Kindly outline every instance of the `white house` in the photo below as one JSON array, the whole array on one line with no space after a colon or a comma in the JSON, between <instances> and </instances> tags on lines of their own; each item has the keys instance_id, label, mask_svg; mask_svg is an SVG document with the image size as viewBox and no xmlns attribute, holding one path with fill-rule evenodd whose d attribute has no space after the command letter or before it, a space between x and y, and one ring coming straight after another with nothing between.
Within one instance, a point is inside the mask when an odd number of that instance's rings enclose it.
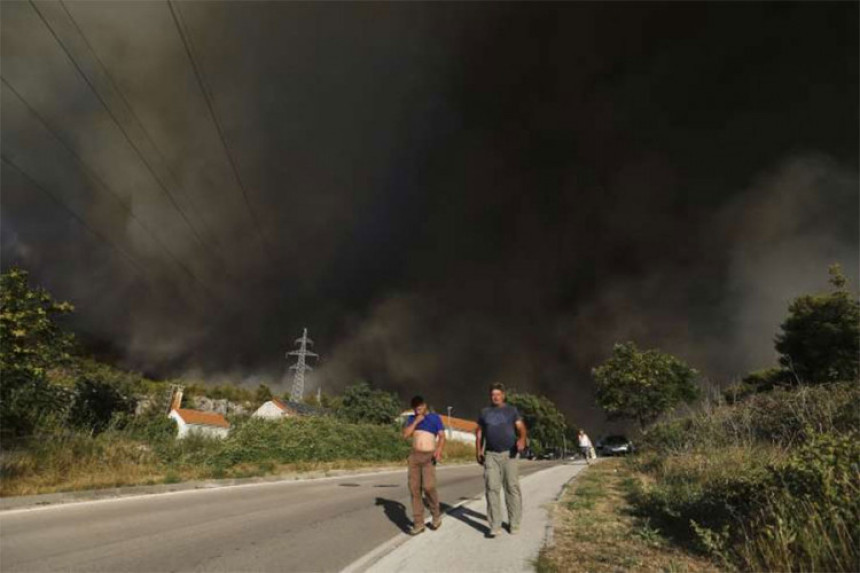
<instances>
[{"instance_id":1,"label":"white house","mask_svg":"<svg viewBox=\"0 0 860 573\"><path fill-rule=\"evenodd\" d=\"M217 413L178 408L170 410L169 417L175 420L178 426L178 431L177 438L183 438L191 434L195 434L222 438L228 436L230 425L223 415Z\"/></svg>"},{"instance_id":2,"label":"white house","mask_svg":"<svg viewBox=\"0 0 860 573\"><path fill-rule=\"evenodd\" d=\"M284 417L288 417L312 415L317 415L321 413L320 409L306 404L290 401L284 401L274 396L272 399L262 404L251 416L255 417L269 419L279 419Z\"/></svg>"},{"instance_id":3,"label":"white house","mask_svg":"<svg viewBox=\"0 0 860 573\"><path fill-rule=\"evenodd\" d=\"M446 439L470 444L474 444L476 438L475 434L477 427L477 423L473 421L439 414L445 429ZM413 410L408 410L401 413L400 417L401 421L405 423L409 416L413 415Z\"/></svg>"},{"instance_id":4,"label":"white house","mask_svg":"<svg viewBox=\"0 0 860 573\"><path fill-rule=\"evenodd\" d=\"M445 416L441 416L446 429L446 435L449 440L466 443L474 445L476 438L476 432L478 425L475 421L467 420L459 418Z\"/></svg>"}]
</instances>

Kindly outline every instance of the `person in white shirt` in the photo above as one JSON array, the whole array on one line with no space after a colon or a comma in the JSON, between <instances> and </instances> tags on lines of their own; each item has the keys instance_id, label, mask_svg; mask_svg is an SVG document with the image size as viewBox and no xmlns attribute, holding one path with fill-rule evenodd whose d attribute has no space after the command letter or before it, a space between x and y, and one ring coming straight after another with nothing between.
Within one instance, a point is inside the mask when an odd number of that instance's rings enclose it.
<instances>
[{"instance_id":1,"label":"person in white shirt","mask_svg":"<svg viewBox=\"0 0 860 573\"><path fill-rule=\"evenodd\" d=\"M594 451L592 443L590 439L583 429L579 429L577 437L579 446L587 464L588 464L590 459L594 458Z\"/></svg>"}]
</instances>

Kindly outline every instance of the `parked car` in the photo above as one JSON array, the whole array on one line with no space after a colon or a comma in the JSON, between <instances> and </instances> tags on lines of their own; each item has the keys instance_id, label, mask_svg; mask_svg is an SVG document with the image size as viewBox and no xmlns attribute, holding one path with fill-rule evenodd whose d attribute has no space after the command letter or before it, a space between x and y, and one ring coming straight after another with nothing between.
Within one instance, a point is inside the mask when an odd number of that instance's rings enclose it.
<instances>
[{"instance_id":1,"label":"parked car","mask_svg":"<svg viewBox=\"0 0 860 573\"><path fill-rule=\"evenodd\" d=\"M546 450L537 458L543 460L554 460L559 458L560 456L559 452L555 450Z\"/></svg>"},{"instance_id":2,"label":"parked car","mask_svg":"<svg viewBox=\"0 0 860 573\"><path fill-rule=\"evenodd\" d=\"M625 437L621 435L610 435L598 442L597 450L600 454L605 456L622 455L633 453L635 450L634 445Z\"/></svg>"}]
</instances>

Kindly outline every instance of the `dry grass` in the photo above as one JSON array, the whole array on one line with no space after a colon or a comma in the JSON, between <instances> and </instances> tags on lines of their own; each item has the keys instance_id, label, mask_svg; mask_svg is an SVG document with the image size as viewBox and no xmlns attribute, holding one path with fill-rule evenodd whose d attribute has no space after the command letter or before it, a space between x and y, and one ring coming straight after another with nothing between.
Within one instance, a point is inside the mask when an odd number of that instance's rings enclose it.
<instances>
[{"instance_id":1,"label":"dry grass","mask_svg":"<svg viewBox=\"0 0 860 573\"><path fill-rule=\"evenodd\" d=\"M289 476L305 474L325 474L334 470L397 469L405 466L405 460L388 462L368 460L305 461L281 464L271 462L243 463L219 470L203 464L188 463L164 464L149 447L139 441L119 439L96 441L89 439L70 439L63 442L62 447L51 448L50 456L27 450L2 452L2 478L0 482L0 497L28 495L140 485L147 485L209 479L227 479L266 476ZM474 445L450 441L446 446L443 464L453 464L474 461Z\"/></svg>"},{"instance_id":2,"label":"dry grass","mask_svg":"<svg viewBox=\"0 0 860 573\"><path fill-rule=\"evenodd\" d=\"M554 511L554 545L543 549L535 566L540 573L575 571L579 572L628 571L716 571L717 567L711 562L672 546L664 539L659 530L633 516L627 496L634 488L637 475L621 460L608 460L589 468L566 489Z\"/></svg>"},{"instance_id":3,"label":"dry grass","mask_svg":"<svg viewBox=\"0 0 860 573\"><path fill-rule=\"evenodd\" d=\"M475 460L475 447L474 443L466 443L448 440L446 444L443 457L443 463L474 462Z\"/></svg>"},{"instance_id":4,"label":"dry grass","mask_svg":"<svg viewBox=\"0 0 860 573\"><path fill-rule=\"evenodd\" d=\"M378 462L347 460L323 462L304 462L274 465L240 464L216 475L209 468L189 466L178 468L170 468L156 463L132 462L101 464L86 460L68 472L60 474L57 470L20 477L7 477L0 482L0 496L19 496L83 490L102 489L126 486L173 483L216 478L231 479L264 476L269 475L283 477L306 474L317 474L326 475L333 470L396 469L403 467L403 463L382 464Z\"/></svg>"}]
</instances>

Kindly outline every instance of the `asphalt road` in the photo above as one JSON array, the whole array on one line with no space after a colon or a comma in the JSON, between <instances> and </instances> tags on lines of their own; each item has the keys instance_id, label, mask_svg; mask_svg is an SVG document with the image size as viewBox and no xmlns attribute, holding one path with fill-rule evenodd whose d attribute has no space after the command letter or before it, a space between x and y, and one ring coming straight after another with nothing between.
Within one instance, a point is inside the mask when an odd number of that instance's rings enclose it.
<instances>
[{"instance_id":1,"label":"asphalt road","mask_svg":"<svg viewBox=\"0 0 860 573\"><path fill-rule=\"evenodd\" d=\"M0 513L0 570L5 571L137 571L141 572L218 571L338 571L408 527L410 518L409 498L404 471L361 476L346 476L332 479L280 482L175 493ZM440 467L437 473L441 501L450 506L481 493L483 486L479 465ZM522 476L550 467L551 462L521 462Z\"/></svg>"}]
</instances>

